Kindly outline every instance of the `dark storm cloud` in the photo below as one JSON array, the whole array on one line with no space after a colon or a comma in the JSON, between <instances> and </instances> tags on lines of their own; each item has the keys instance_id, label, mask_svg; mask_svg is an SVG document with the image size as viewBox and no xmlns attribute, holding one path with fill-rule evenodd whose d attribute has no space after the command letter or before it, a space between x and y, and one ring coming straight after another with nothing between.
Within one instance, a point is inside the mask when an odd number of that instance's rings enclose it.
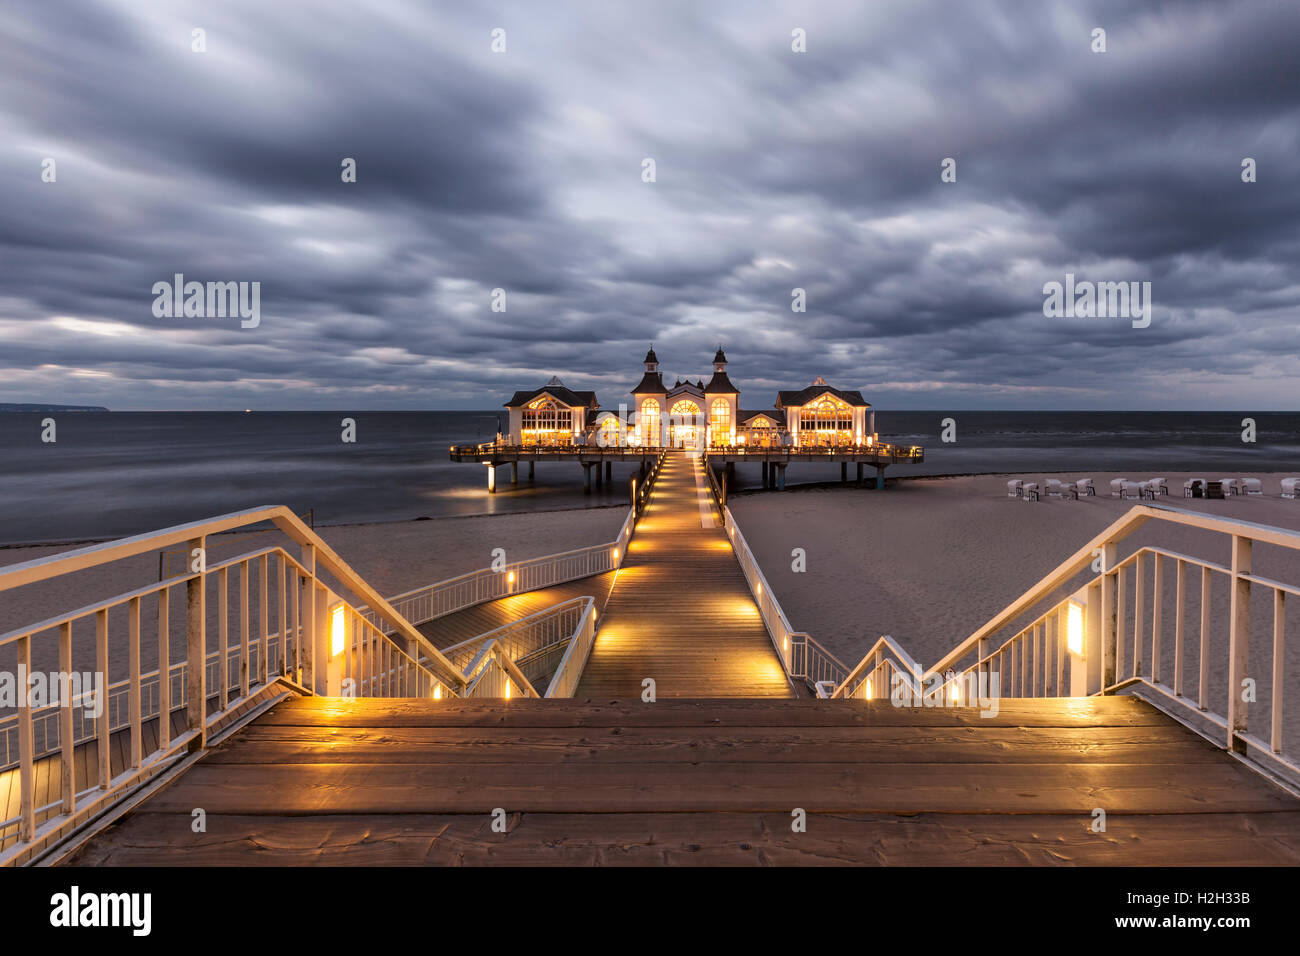
<instances>
[{"instance_id":1,"label":"dark storm cloud","mask_svg":"<svg viewBox=\"0 0 1300 956\"><path fill-rule=\"evenodd\" d=\"M0 400L94 402L117 407L485 407L554 373L617 406L652 340L670 378L703 376L720 341L751 407L820 373L886 407L1287 407L1300 365L1297 327L1300 116L1300 8L1284 3L823 3L599 5L136 3L13 3L0 10L0 335ZM1120 319L1044 319L1042 285L1069 272L1091 280L1151 281L1155 305L1147 330ZM153 317L151 286L180 271L187 279L261 281L262 324ZM1259 183L1240 182L1242 157L1259 160ZM342 158L358 160L358 183L339 182ZM958 160L958 182L939 182L942 158ZM508 52L489 51L491 28L506 28ZM1108 53L1091 53L1091 29L1107 29ZM42 158L57 159L58 182L40 182ZM190 52L192 28L207 30L207 53ZM808 53L790 52L793 28L807 30ZM793 288L806 289L808 312L790 311ZM656 159L657 183L641 182L643 158ZM506 289L507 312L490 311L494 288Z\"/></svg>"}]
</instances>

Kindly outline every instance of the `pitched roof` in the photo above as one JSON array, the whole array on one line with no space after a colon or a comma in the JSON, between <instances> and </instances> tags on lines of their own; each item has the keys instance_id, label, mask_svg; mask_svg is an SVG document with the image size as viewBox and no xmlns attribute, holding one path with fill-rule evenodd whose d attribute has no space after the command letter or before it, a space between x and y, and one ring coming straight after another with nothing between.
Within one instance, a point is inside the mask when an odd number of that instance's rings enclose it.
<instances>
[{"instance_id":1,"label":"pitched roof","mask_svg":"<svg viewBox=\"0 0 1300 956\"><path fill-rule=\"evenodd\" d=\"M645 357L644 362L649 363L658 363L657 356L651 345Z\"/></svg>"},{"instance_id":2,"label":"pitched roof","mask_svg":"<svg viewBox=\"0 0 1300 956\"><path fill-rule=\"evenodd\" d=\"M727 361L726 357L721 346L720 345L713 360L714 363L726 363Z\"/></svg>"},{"instance_id":3,"label":"pitched roof","mask_svg":"<svg viewBox=\"0 0 1300 956\"><path fill-rule=\"evenodd\" d=\"M508 402L504 403L505 407L519 407L525 405L544 393L550 395L563 404L573 407L583 406L588 407L598 407L595 391L572 390L566 387L549 385L526 391L516 391L513 396Z\"/></svg>"},{"instance_id":4,"label":"pitched roof","mask_svg":"<svg viewBox=\"0 0 1300 956\"><path fill-rule=\"evenodd\" d=\"M659 394L666 394L667 389L665 387L660 373L645 372L639 383L630 390L632 394L648 393Z\"/></svg>"},{"instance_id":5,"label":"pitched roof","mask_svg":"<svg viewBox=\"0 0 1300 956\"><path fill-rule=\"evenodd\" d=\"M778 425L785 425L785 415L784 411L780 409L766 410L745 410L741 409L738 414L738 424L744 425L761 416L766 418Z\"/></svg>"},{"instance_id":6,"label":"pitched roof","mask_svg":"<svg viewBox=\"0 0 1300 956\"><path fill-rule=\"evenodd\" d=\"M842 390L823 384L814 384L800 390L783 390L778 392L778 398L777 407L802 406L824 393L829 393L852 406L859 407L872 407L865 400L859 390Z\"/></svg>"},{"instance_id":7,"label":"pitched roof","mask_svg":"<svg viewBox=\"0 0 1300 956\"><path fill-rule=\"evenodd\" d=\"M707 385L703 390L707 393L734 393L738 394L739 390L729 379L725 372L716 372L715 372Z\"/></svg>"}]
</instances>

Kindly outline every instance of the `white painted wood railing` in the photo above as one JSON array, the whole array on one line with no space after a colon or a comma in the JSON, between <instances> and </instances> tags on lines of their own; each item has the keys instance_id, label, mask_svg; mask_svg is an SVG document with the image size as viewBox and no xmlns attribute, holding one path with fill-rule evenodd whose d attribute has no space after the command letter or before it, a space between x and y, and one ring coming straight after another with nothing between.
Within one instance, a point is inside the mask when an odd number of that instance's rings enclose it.
<instances>
[{"instance_id":1,"label":"white painted wood railing","mask_svg":"<svg viewBox=\"0 0 1300 956\"><path fill-rule=\"evenodd\" d=\"M785 672L790 679L804 681L812 690L818 683L833 682L838 685L850 675L850 668L806 633L794 631L742 533L729 507L723 505L721 509L728 538Z\"/></svg>"},{"instance_id":2,"label":"white painted wood railing","mask_svg":"<svg viewBox=\"0 0 1300 956\"><path fill-rule=\"evenodd\" d=\"M311 694L348 692L373 696L465 694L469 680L287 507L263 507L74 550L0 569L0 593L184 543L194 563L184 573L0 635L0 652L14 663L18 705L3 721L6 746L16 750L17 815L0 820L0 864L28 858L98 813L121 796L207 745L208 738L280 684ZM277 544L210 564L207 554L215 535L270 521L300 551L296 557ZM33 674L55 683L84 672L92 676L92 690L60 694L58 701L37 699ZM89 775L78 775L77 747L94 741L96 763ZM111 758L114 731L125 732L123 766L115 770ZM354 600L365 601L377 623L359 614ZM37 779L37 760L50 770ZM125 680L111 681L114 671L126 673Z\"/></svg>"},{"instance_id":3,"label":"white painted wood railing","mask_svg":"<svg viewBox=\"0 0 1300 956\"><path fill-rule=\"evenodd\" d=\"M644 482L637 488L635 504L630 508L616 538L610 542L543 556L495 568L487 567L423 586L390 598L389 603L408 620L417 625L490 601L616 570L623 565L637 519L661 469L667 453L659 453ZM368 610L363 608L362 612L375 623Z\"/></svg>"},{"instance_id":4,"label":"white painted wood railing","mask_svg":"<svg viewBox=\"0 0 1300 956\"><path fill-rule=\"evenodd\" d=\"M1276 549L1270 556L1282 566L1300 560L1300 532L1158 505L1139 505L1132 508L924 672L925 695L951 703L970 704L974 686L984 696L1003 698L1078 697L1130 690L1266 772L1300 787L1300 763L1296 749L1300 731L1284 722L1287 683L1295 683L1294 663L1288 678L1286 638L1288 606L1294 616L1300 581L1279 581L1253 572L1257 546ZM1231 551L1228 565L1154 546L1140 546L1121 559L1118 546L1138 529L1152 522L1212 532ZM854 685L846 680L833 696L850 696ZM867 657L853 672L878 672ZM1226 667L1226 680L1216 675L1215 660Z\"/></svg>"},{"instance_id":5,"label":"white painted wood railing","mask_svg":"<svg viewBox=\"0 0 1300 956\"><path fill-rule=\"evenodd\" d=\"M901 683L910 695L919 697L924 691L922 668L900 644L888 635L883 635L852 671L832 688L818 681L819 696L868 700L889 698Z\"/></svg>"}]
</instances>

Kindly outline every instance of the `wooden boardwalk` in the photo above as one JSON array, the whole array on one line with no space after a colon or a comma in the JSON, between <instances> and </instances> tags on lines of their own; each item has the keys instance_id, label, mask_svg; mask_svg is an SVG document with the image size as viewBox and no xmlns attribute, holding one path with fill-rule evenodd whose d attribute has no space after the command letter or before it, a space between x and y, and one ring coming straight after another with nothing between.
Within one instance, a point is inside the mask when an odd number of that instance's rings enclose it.
<instances>
[{"instance_id":1,"label":"wooden boardwalk","mask_svg":"<svg viewBox=\"0 0 1300 956\"><path fill-rule=\"evenodd\" d=\"M700 458L674 451L666 461L636 531L603 614L597 639L575 697L639 699L644 678L654 678L657 696L702 698L794 696L712 502Z\"/></svg>"},{"instance_id":2,"label":"wooden boardwalk","mask_svg":"<svg viewBox=\"0 0 1300 956\"><path fill-rule=\"evenodd\" d=\"M83 865L520 864L1299 865L1300 802L1152 707L1132 696L1065 700L1007 700L992 719L966 708L896 708L887 703L838 700L472 701L289 699L255 720L130 814L82 847L70 862ZM207 833L192 832L193 808L207 810ZM792 809L807 811L806 832L792 832ZM492 831L494 808L505 810L506 833ZM1094 810L1106 811L1106 832L1093 832Z\"/></svg>"}]
</instances>

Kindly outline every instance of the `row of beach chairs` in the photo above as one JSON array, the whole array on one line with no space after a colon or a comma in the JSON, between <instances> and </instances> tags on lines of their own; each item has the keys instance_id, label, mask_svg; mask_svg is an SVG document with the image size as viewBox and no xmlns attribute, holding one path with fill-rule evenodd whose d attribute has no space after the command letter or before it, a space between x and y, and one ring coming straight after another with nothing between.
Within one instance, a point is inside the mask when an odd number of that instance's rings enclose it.
<instances>
[{"instance_id":1,"label":"row of beach chairs","mask_svg":"<svg viewBox=\"0 0 1300 956\"><path fill-rule=\"evenodd\" d=\"M1067 499L1097 495L1091 478L1081 478L1073 482L1046 478L1042 483L1013 478L1007 482L1008 497L1037 502L1042 496ZM1222 499L1236 495L1259 496L1263 494L1262 481L1255 478L1225 478L1210 480L1202 478L1193 478L1184 482L1184 497ZM1169 495L1167 480L1161 476L1138 482L1121 476L1109 482L1111 497L1125 499L1152 499ZM1300 478L1292 477L1281 480L1281 497L1289 499L1300 499Z\"/></svg>"}]
</instances>

